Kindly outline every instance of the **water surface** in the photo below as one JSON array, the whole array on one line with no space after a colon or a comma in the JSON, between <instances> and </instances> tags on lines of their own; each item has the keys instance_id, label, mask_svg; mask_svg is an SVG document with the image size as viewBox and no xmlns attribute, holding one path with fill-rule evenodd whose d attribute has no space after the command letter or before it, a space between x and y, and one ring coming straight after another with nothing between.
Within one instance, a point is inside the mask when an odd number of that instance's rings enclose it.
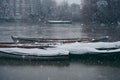
<instances>
[{"instance_id":1,"label":"water surface","mask_svg":"<svg viewBox=\"0 0 120 80\"><path fill-rule=\"evenodd\" d=\"M97 56L97 58L93 55L92 57L86 56L82 57L78 60L57 61L38 61L24 60L4 59L0 59L0 80L120 80L120 75L119 77L120 71L120 64L119 55L110 55L112 56L107 55L101 56ZM112 42L113 41L118 41L119 39L120 34L119 33L119 26L112 25L108 26L110 25L84 25L79 23L67 24L59 24L55 25L49 24L35 24L27 23L13 22L9 23L5 22L4 23L0 23L0 42L10 42L13 40L9 37L11 37L11 35L18 36L37 37L41 37L60 38L81 38L85 37L89 38L94 37L110 36Z\"/></svg>"}]
</instances>

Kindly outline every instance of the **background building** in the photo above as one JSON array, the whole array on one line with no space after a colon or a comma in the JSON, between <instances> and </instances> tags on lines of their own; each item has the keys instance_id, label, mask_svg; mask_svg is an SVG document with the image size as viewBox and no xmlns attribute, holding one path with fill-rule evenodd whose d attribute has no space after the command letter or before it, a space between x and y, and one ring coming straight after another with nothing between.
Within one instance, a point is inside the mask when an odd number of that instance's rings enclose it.
<instances>
[{"instance_id":1,"label":"background building","mask_svg":"<svg viewBox=\"0 0 120 80\"><path fill-rule=\"evenodd\" d=\"M28 18L28 16L32 15L30 14L35 15L39 15L40 10L39 12L40 4L40 0L0 0L0 15L1 13L0 18L11 19L24 19Z\"/></svg>"}]
</instances>

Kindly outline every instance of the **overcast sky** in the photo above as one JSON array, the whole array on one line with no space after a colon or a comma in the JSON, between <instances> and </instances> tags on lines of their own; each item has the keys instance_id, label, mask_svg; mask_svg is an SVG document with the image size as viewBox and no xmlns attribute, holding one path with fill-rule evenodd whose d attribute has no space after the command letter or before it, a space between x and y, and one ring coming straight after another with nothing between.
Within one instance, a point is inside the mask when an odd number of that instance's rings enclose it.
<instances>
[{"instance_id":1,"label":"overcast sky","mask_svg":"<svg viewBox=\"0 0 120 80\"><path fill-rule=\"evenodd\" d=\"M81 0L65 0L66 1L70 3L71 5L71 3L75 3L80 4L81 2ZM57 0L55 1L60 2L64 1L64 0Z\"/></svg>"}]
</instances>

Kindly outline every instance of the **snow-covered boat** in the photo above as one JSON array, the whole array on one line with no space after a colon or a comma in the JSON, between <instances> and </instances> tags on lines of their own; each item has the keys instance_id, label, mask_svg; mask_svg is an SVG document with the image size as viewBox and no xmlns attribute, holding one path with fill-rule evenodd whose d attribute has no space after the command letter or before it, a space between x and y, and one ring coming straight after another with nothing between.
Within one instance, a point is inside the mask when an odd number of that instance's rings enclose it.
<instances>
[{"instance_id":1,"label":"snow-covered boat","mask_svg":"<svg viewBox=\"0 0 120 80\"><path fill-rule=\"evenodd\" d=\"M1 43L0 46L0 57L7 57L16 58L20 58L29 59L27 58L36 59L61 59L65 58L64 59L69 57L70 56L76 55L79 56L85 54L105 54L116 53L120 53L120 41L116 42L77 42L71 43L61 44L53 45L51 48L50 46L46 47L40 44L41 43L37 44L31 43L32 44L28 43Z\"/></svg>"},{"instance_id":2,"label":"snow-covered boat","mask_svg":"<svg viewBox=\"0 0 120 80\"><path fill-rule=\"evenodd\" d=\"M52 48L56 46L57 45L50 44L48 46L48 42L47 44L43 43L33 43L35 44L31 43L0 43L0 58L4 58L2 57L9 58L15 58L30 59L37 59L48 60L52 60L56 59L54 60L61 59L67 59L69 54L69 51L68 51L63 50L59 49ZM60 44L56 44L58 45ZM48 49L49 48L51 49Z\"/></svg>"},{"instance_id":3,"label":"snow-covered boat","mask_svg":"<svg viewBox=\"0 0 120 80\"><path fill-rule=\"evenodd\" d=\"M120 41L116 42L96 42L92 43L94 42L86 43L80 42L82 43L79 42L67 44L61 45L56 48L58 48L63 49L69 51L69 53L74 55L89 54L101 54L105 53L103 54L116 53L120 53Z\"/></svg>"},{"instance_id":4,"label":"snow-covered boat","mask_svg":"<svg viewBox=\"0 0 120 80\"><path fill-rule=\"evenodd\" d=\"M69 52L64 50L50 49L45 49L31 48L30 49L26 48L0 48L0 58L10 58L25 59L33 59L48 60L55 60L59 59L60 60L64 59L68 59L68 56Z\"/></svg>"}]
</instances>

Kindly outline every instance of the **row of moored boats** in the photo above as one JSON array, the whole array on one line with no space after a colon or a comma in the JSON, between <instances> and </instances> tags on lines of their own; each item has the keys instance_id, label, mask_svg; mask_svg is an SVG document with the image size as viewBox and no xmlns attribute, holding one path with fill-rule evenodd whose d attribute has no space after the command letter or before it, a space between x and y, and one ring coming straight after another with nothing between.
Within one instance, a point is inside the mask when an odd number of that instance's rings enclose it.
<instances>
[{"instance_id":1,"label":"row of moored boats","mask_svg":"<svg viewBox=\"0 0 120 80\"><path fill-rule=\"evenodd\" d=\"M0 57L15 58L20 58L29 59L27 58L34 59L59 59L68 58L70 54L71 55L78 55L78 56L82 54L92 54L111 53L119 53L120 51L120 42L107 42L109 41L109 37L108 36L100 38L95 39L83 38L59 38L36 38L20 37L13 36L10 38L12 38L14 42L5 42L0 43Z\"/></svg>"}]
</instances>

